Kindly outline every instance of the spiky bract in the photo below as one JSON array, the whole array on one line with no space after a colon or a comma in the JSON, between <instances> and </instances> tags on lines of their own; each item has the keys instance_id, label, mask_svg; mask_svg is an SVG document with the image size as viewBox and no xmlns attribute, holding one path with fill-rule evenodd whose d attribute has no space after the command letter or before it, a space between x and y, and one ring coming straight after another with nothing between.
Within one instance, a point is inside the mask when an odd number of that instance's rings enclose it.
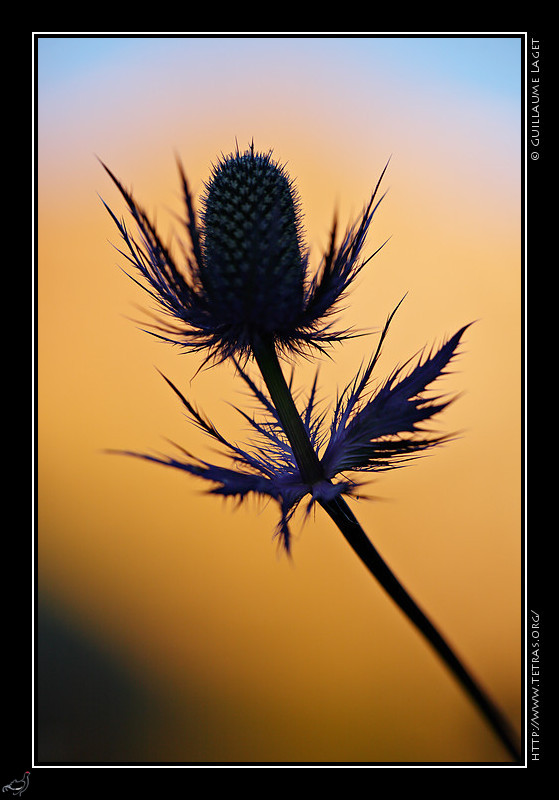
<instances>
[{"instance_id":1,"label":"spiky bract","mask_svg":"<svg viewBox=\"0 0 559 800\"><path fill-rule=\"evenodd\" d=\"M280 506L281 515L277 532L286 551L290 549L290 519L301 501L309 495L308 511L316 501L329 501L340 495L355 496L359 486L358 473L383 471L401 465L403 461L444 441L446 437L429 437L419 425L444 409L449 402L426 396L427 388L443 374L455 355L466 325L449 339L433 354L421 360L406 374L402 365L375 391L371 392L371 378L393 313L384 327L377 350L365 369L342 392L334 408L330 423L326 422L327 412L319 408L316 378L307 399L302 419L312 446L319 457L325 479L310 485L303 480L277 412L269 399L237 362L237 370L264 411L264 417L259 419L239 410L260 439L253 449L242 448L229 442L184 396L166 377L169 384L178 395L194 423L223 446L233 461L233 468L220 467L198 459L183 450L180 458L132 453L143 458L186 471L213 484L211 493L244 500L250 494L275 500Z\"/></svg>"}]
</instances>

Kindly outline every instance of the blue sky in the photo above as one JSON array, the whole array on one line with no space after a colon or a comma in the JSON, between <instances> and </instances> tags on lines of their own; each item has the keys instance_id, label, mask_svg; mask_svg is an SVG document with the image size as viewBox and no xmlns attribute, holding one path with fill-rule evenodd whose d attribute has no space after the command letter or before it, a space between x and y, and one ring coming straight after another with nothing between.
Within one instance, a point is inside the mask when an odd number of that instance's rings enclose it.
<instances>
[{"instance_id":1,"label":"blue sky","mask_svg":"<svg viewBox=\"0 0 559 800\"><path fill-rule=\"evenodd\" d=\"M301 51L308 55L314 51L317 58L329 54L331 58L353 61L363 69L383 67L383 73L400 78L407 74L427 80L445 81L491 93L518 98L520 88L521 46L520 35L474 36L461 35L392 37L360 36L273 37L259 36L255 38L231 37L186 37L193 56L203 58L196 66L204 68L204 56L210 60L212 55L221 53L225 44L232 48L254 49L255 55L266 55L279 48L294 55ZM139 59L144 64L147 59L184 50L185 37L71 37L41 37L39 41L39 79L44 86L110 62Z\"/></svg>"}]
</instances>

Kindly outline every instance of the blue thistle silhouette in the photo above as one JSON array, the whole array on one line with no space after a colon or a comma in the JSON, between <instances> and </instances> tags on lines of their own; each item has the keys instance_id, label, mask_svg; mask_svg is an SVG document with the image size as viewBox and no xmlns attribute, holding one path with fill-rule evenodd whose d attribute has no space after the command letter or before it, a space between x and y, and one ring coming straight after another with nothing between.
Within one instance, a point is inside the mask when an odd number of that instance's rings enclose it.
<instances>
[{"instance_id":1,"label":"blue thistle silhouette","mask_svg":"<svg viewBox=\"0 0 559 800\"><path fill-rule=\"evenodd\" d=\"M146 214L107 166L103 165L123 196L138 229L138 240L107 206L127 247L122 253L145 281L141 284L157 302L168 323L156 336L191 350L207 350L209 359L248 355L263 341L271 341L282 350L300 352L306 345L320 349L347 336L349 332L333 330L329 319L339 301L365 264L361 257L368 229L379 201L375 202L381 178L359 221L347 231L338 245L334 220L329 247L315 275L311 277L305 248L299 197L283 166L272 159L272 153L257 153L252 145L245 153L236 152L220 161L214 168L202 199L202 212L198 220L184 170L179 165L186 215L184 221L189 241L189 248L181 269Z\"/></svg>"},{"instance_id":2,"label":"blue thistle silhouette","mask_svg":"<svg viewBox=\"0 0 559 800\"><path fill-rule=\"evenodd\" d=\"M258 437L251 447L230 443L167 377L163 377L178 396L194 424L219 443L233 462L227 468L196 458L179 446L179 456L128 453L190 473L212 484L211 493L244 500L250 493L277 501L281 514L276 532L286 551L290 552L290 519L301 502L307 497L307 512L317 503L325 510L359 557L408 618L419 629L472 698L514 759L522 760L516 736L498 710L375 549L343 497L358 493L361 474L392 469L449 438L429 435L422 425L446 408L450 400L426 392L447 371L468 325L462 327L436 350L421 355L414 365L400 365L374 390L371 383L387 332L398 307L388 316L373 356L339 395L330 415L317 402L317 375L313 383L302 416L298 411L278 359L278 352L297 353L312 347L319 349L354 334L349 330L335 330L331 320L340 300L370 258L362 255L372 218L381 199L377 199L386 165L362 214L338 244L335 220L328 247L315 274L311 275L304 243L299 197L284 167L252 146L243 153L238 150L217 163L205 187L200 218L196 216L184 171L179 165L186 211L185 226L190 240L179 268L148 217L109 169L103 165L121 193L138 228L136 239L105 203L127 248L121 252L140 274L135 280L156 300L168 323L153 334L190 351L206 350L206 361L232 358L239 374L260 407L259 418L237 409ZM258 366L268 393L257 386L244 367L251 357Z\"/></svg>"}]
</instances>

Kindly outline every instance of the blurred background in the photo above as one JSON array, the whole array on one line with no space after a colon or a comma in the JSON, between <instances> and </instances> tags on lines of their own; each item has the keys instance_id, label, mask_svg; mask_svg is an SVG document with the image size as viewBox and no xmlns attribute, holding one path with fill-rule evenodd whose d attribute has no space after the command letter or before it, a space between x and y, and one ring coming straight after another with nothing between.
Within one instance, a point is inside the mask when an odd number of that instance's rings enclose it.
<instances>
[{"instance_id":1,"label":"blurred background","mask_svg":"<svg viewBox=\"0 0 559 800\"><path fill-rule=\"evenodd\" d=\"M436 422L437 431L460 433L455 440L405 468L379 475L365 490L375 498L352 506L373 543L519 730L521 708L521 38L510 37L47 37L39 37L37 49L38 578L37 763L433 763L506 761L508 756L438 659L374 581L320 509L303 524L302 512L294 520L293 558L288 560L272 538L279 510L254 501L240 508L204 493L207 486L185 474L130 458L106 454L110 448L173 453L168 439L207 459L227 463L185 418L177 399L159 375L160 369L230 437L242 441L246 429L231 406L247 400L228 365L196 373L202 358L182 354L139 330L151 301L124 273L118 234L99 197L122 216L124 205L99 163L102 158L154 218L165 240L180 231L181 202L175 156L180 156L196 197L218 156L253 143L287 165L300 193L313 265L326 247L334 211L344 225L358 216L388 158L387 193L375 218L368 251L391 238L363 273L343 312L342 323L371 331L320 360L321 397L328 404L375 348L379 328L406 292L380 360L378 377L472 321L458 359L437 388L459 398ZM317 365L297 364L296 385L305 390Z\"/></svg>"}]
</instances>

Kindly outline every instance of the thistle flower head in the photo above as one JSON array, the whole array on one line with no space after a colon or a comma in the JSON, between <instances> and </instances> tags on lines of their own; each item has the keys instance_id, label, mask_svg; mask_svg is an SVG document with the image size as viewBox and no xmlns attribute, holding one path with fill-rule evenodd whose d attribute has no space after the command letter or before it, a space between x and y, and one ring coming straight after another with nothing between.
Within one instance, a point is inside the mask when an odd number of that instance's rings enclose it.
<instances>
[{"instance_id":1,"label":"thistle flower head","mask_svg":"<svg viewBox=\"0 0 559 800\"><path fill-rule=\"evenodd\" d=\"M120 191L137 226L136 236L107 206L127 248L121 252L136 269L138 281L156 301L166 319L154 335L192 350L206 350L209 358L249 355L261 341L273 342L280 350L299 351L307 345L319 348L348 336L348 330L334 330L330 318L337 304L366 262L361 257L367 234L375 210L380 179L360 218L338 244L335 223L332 229L329 246L314 274L310 273L308 256L304 243L301 209L296 189L285 168L273 159L271 153L257 153L252 146L242 153L238 150L217 163L208 179L201 201L201 213L197 217L184 171L180 168L186 215L184 221L189 243L182 246L182 263L178 263L170 248L164 245L153 223L109 169L105 168Z\"/></svg>"},{"instance_id":2,"label":"thistle flower head","mask_svg":"<svg viewBox=\"0 0 559 800\"><path fill-rule=\"evenodd\" d=\"M200 266L200 278L208 303L216 316L231 328L231 336L238 341L253 341L255 336L288 339L297 324L304 306L304 285L306 262L303 253L301 216L295 188L282 167L272 160L271 154L263 155L250 150L243 154L228 156L214 168L203 198L202 230L203 234L203 256Z\"/></svg>"}]
</instances>

